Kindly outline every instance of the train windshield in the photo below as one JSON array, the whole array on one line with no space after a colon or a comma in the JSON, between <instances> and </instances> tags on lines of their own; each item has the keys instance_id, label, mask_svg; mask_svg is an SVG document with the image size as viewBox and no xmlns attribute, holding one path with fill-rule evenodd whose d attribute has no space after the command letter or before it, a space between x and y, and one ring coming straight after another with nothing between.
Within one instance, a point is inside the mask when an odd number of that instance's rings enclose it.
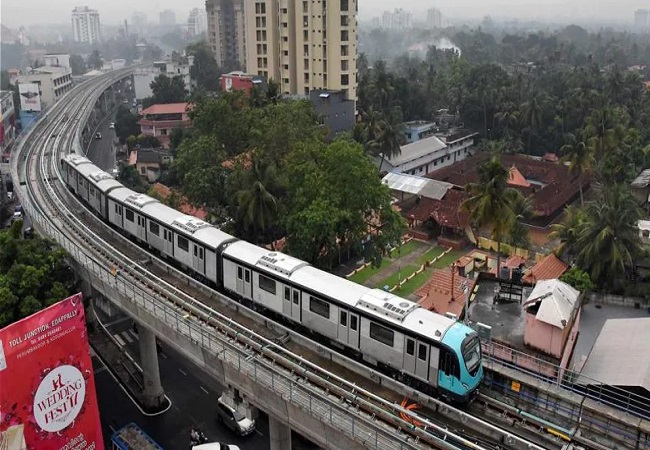
<instances>
[{"instance_id":1,"label":"train windshield","mask_svg":"<svg viewBox=\"0 0 650 450\"><path fill-rule=\"evenodd\" d=\"M470 374L474 375L478 369L481 359L481 352L480 341L477 335L474 334L466 339L463 343L462 348L462 353L465 364L467 369Z\"/></svg>"}]
</instances>

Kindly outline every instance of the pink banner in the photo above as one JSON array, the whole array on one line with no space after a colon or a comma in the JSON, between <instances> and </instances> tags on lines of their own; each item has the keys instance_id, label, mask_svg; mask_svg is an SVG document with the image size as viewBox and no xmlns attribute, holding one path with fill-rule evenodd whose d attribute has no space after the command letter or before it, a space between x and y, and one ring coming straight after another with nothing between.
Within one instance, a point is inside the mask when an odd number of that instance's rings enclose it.
<instances>
[{"instance_id":1,"label":"pink banner","mask_svg":"<svg viewBox=\"0 0 650 450\"><path fill-rule=\"evenodd\" d=\"M83 306L81 294L77 294L0 330L0 450L103 450L104 448Z\"/></svg>"}]
</instances>

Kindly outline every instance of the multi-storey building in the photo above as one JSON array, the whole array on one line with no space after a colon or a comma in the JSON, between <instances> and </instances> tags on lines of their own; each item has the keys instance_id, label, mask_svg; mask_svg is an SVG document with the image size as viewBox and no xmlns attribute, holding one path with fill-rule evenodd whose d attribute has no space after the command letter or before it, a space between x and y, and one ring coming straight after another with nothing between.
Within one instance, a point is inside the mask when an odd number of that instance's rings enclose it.
<instances>
[{"instance_id":1,"label":"multi-storey building","mask_svg":"<svg viewBox=\"0 0 650 450\"><path fill-rule=\"evenodd\" d=\"M207 30L207 14L206 10L198 8L193 8L190 12L187 25L187 31L189 36L195 36L201 34Z\"/></svg>"},{"instance_id":2,"label":"multi-storey building","mask_svg":"<svg viewBox=\"0 0 650 450\"><path fill-rule=\"evenodd\" d=\"M184 82L186 91L190 92L192 88L190 74L190 65L182 64L178 64L168 61L158 61L148 66L136 68L133 75L135 98L140 100L153 95L150 85L156 77L162 74L170 78L177 76L181 76Z\"/></svg>"},{"instance_id":3,"label":"multi-storey building","mask_svg":"<svg viewBox=\"0 0 650 450\"><path fill-rule=\"evenodd\" d=\"M206 7L208 27L208 40L218 65L226 70L242 69L246 60L246 43L244 9L244 3L251 3L251 0L206 0Z\"/></svg>"},{"instance_id":4,"label":"multi-storey building","mask_svg":"<svg viewBox=\"0 0 650 450\"><path fill-rule=\"evenodd\" d=\"M650 10L644 9L639 9L635 11L634 16L634 23L636 27L643 28L647 27L649 24Z\"/></svg>"},{"instance_id":5,"label":"multi-storey building","mask_svg":"<svg viewBox=\"0 0 650 450\"><path fill-rule=\"evenodd\" d=\"M171 25L175 25L176 21L175 13L171 10L167 9L159 13L159 17L160 25L164 25L168 26Z\"/></svg>"},{"instance_id":6,"label":"multi-storey building","mask_svg":"<svg viewBox=\"0 0 650 450\"><path fill-rule=\"evenodd\" d=\"M74 41L77 42L92 44L99 42L101 39L101 32L99 14L98 10L91 9L87 6L73 8L72 14L72 22Z\"/></svg>"},{"instance_id":7,"label":"multi-storey building","mask_svg":"<svg viewBox=\"0 0 650 450\"><path fill-rule=\"evenodd\" d=\"M13 100L13 91L0 91L0 154L4 155L12 145L15 139L15 112Z\"/></svg>"},{"instance_id":8,"label":"multi-storey building","mask_svg":"<svg viewBox=\"0 0 650 450\"><path fill-rule=\"evenodd\" d=\"M283 93L289 95L309 95L310 90L319 89L342 92L346 99L356 100L357 8L357 0L252 0L246 2L246 68L248 73L255 73L279 82Z\"/></svg>"},{"instance_id":9,"label":"multi-storey building","mask_svg":"<svg viewBox=\"0 0 650 450\"><path fill-rule=\"evenodd\" d=\"M436 8L431 8L427 10L427 23L428 27L434 29L442 27L442 16L441 11Z\"/></svg>"},{"instance_id":10,"label":"multi-storey building","mask_svg":"<svg viewBox=\"0 0 650 450\"><path fill-rule=\"evenodd\" d=\"M40 106L38 110L52 106L59 98L72 89L72 73L70 69L65 67L56 67L44 66L32 70L29 72L18 76L18 84L37 84L40 97Z\"/></svg>"},{"instance_id":11,"label":"multi-storey building","mask_svg":"<svg viewBox=\"0 0 650 450\"><path fill-rule=\"evenodd\" d=\"M188 114L192 104L186 103L173 103L171 104L156 104L149 107L140 112L141 120L138 122L141 128L141 133L147 136L153 136L158 138L164 148L169 148L171 132L176 128L187 128L192 124Z\"/></svg>"}]
</instances>

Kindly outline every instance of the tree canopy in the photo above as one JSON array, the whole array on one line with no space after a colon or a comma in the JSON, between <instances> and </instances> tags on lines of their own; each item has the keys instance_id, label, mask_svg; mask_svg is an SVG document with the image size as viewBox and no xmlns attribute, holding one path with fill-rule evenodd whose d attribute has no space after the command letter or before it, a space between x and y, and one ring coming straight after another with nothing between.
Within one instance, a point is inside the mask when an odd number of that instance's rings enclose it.
<instances>
[{"instance_id":1,"label":"tree canopy","mask_svg":"<svg viewBox=\"0 0 650 450\"><path fill-rule=\"evenodd\" d=\"M187 54L194 57L193 65L190 68L190 76L200 90L213 91L217 91L220 89L219 82L219 78L222 73L209 47L205 41L201 41L186 47Z\"/></svg>"},{"instance_id":2,"label":"tree canopy","mask_svg":"<svg viewBox=\"0 0 650 450\"><path fill-rule=\"evenodd\" d=\"M10 229L0 231L0 328L38 311L69 296L73 292L74 284L74 276L65 261L66 254L64 250L57 246L53 242L35 235L32 239L21 239L22 221L16 221Z\"/></svg>"},{"instance_id":3,"label":"tree canopy","mask_svg":"<svg viewBox=\"0 0 650 450\"><path fill-rule=\"evenodd\" d=\"M151 104L155 104L176 103L185 101L187 94L183 77L179 75L170 78L164 74L160 74L152 81L150 85L152 92Z\"/></svg>"},{"instance_id":4,"label":"tree canopy","mask_svg":"<svg viewBox=\"0 0 650 450\"><path fill-rule=\"evenodd\" d=\"M121 104L117 109L115 121L115 132L121 144L125 144L129 136L138 136L140 133L140 127L138 123L138 117L129 110L130 109Z\"/></svg>"}]
</instances>

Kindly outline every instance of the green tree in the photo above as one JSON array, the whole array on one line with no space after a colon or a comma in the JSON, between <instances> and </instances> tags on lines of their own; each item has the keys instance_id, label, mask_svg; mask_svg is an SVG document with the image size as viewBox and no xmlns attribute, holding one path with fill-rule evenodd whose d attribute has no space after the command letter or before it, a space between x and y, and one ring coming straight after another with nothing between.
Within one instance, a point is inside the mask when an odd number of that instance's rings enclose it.
<instances>
[{"instance_id":1,"label":"green tree","mask_svg":"<svg viewBox=\"0 0 650 450\"><path fill-rule=\"evenodd\" d=\"M36 235L31 239L25 240L21 238L22 221L16 221L9 230L0 231L0 328L38 311L70 295L75 287L75 281L65 261L66 254L64 250L57 246L53 242Z\"/></svg>"},{"instance_id":2,"label":"green tree","mask_svg":"<svg viewBox=\"0 0 650 450\"><path fill-rule=\"evenodd\" d=\"M581 228L577 242L577 262L579 267L589 273L593 281L601 285L612 286L620 285L627 270L633 269L635 258L640 254L642 249L638 230L638 222L643 216L642 212L638 206L634 197L627 187L623 185L615 185L603 191L601 198L587 203L585 207L585 221Z\"/></svg>"},{"instance_id":3,"label":"green tree","mask_svg":"<svg viewBox=\"0 0 650 450\"><path fill-rule=\"evenodd\" d=\"M185 88L185 84L182 76L178 75L170 78L163 74L159 74L150 84L153 95L152 98L154 104L177 103L186 101L187 92Z\"/></svg>"},{"instance_id":4,"label":"green tree","mask_svg":"<svg viewBox=\"0 0 650 450\"><path fill-rule=\"evenodd\" d=\"M585 213L583 208L578 208L572 205L565 208L563 220L561 222L551 225L551 232L549 235L549 240L558 240L559 244L555 247L554 252L560 258L566 257L567 261L572 261L578 252L578 240L585 221Z\"/></svg>"},{"instance_id":5,"label":"green tree","mask_svg":"<svg viewBox=\"0 0 650 450\"><path fill-rule=\"evenodd\" d=\"M362 146L350 140L340 139L328 145L321 142L307 142L300 145L290 154L287 179L291 180L288 193L289 204L285 222L288 249L290 253L320 267L327 267L332 265L341 251L363 252L368 260L377 266L387 245L397 243L405 230L404 220L390 207L390 193L378 177L375 166L364 152ZM366 238L370 239L364 244Z\"/></svg>"},{"instance_id":6,"label":"green tree","mask_svg":"<svg viewBox=\"0 0 650 450\"><path fill-rule=\"evenodd\" d=\"M123 165L120 170L118 177L118 180L128 187L137 192L142 193L146 193L149 188L149 183L139 174L135 165Z\"/></svg>"},{"instance_id":7,"label":"green tree","mask_svg":"<svg viewBox=\"0 0 650 450\"><path fill-rule=\"evenodd\" d=\"M117 110L115 121L115 132L121 144L125 144L129 136L138 136L140 133L140 127L138 123L138 117L132 113L127 107L120 105Z\"/></svg>"},{"instance_id":8,"label":"green tree","mask_svg":"<svg viewBox=\"0 0 650 450\"><path fill-rule=\"evenodd\" d=\"M561 159L561 163L569 162L569 172L572 174L577 174L579 179L579 187L581 206L584 206L583 187L583 178L585 174L589 174L596 164L593 152L593 148L584 137L584 133L579 133L577 138L575 134L569 134L566 139L566 144L560 149L563 155Z\"/></svg>"},{"instance_id":9,"label":"green tree","mask_svg":"<svg viewBox=\"0 0 650 450\"><path fill-rule=\"evenodd\" d=\"M560 280L570 285L582 293L586 293L592 290L595 286L591 280L588 273L582 270L576 266L572 266L571 268L560 277Z\"/></svg>"},{"instance_id":10,"label":"green tree","mask_svg":"<svg viewBox=\"0 0 650 450\"><path fill-rule=\"evenodd\" d=\"M523 126L527 127L528 131L528 138L526 150L529 154L531 150L531 142L532 138L541 128L546 106L546 100L544 96L538 93L534 93L528 100L521 104L520 109L520 119Z\"/></svg>"},{"instance_id":11,"label":"green tree","mask_svg":"<svg viewBox=\"0 0 650 450\"><path fill-rule=\"evenodd\" d=\"M82 75L86 73L87 69L86 64L82 56L77 54L73 54L70 58L70 64L73 75Z\"/></svg>"},{"instance_id":12,"label":"green tree","mask_svg":"<svg viewBox=\"0 0 650 450\"><path fill-rule=\"evenodd\" d=\"M188 55L193 56L193 63L190 69L190 76L200 90L212 91L216 91L220 90L219 79L222 73L208 45L204 40L190 45L186 49Z\"/></svg>"},{"instance_id":13,"label":"green tree","mask_svg":"<svg viewBox=\"0 0 650 450\"><path fill-rule=\"evenodd\" d=\"M89 68L97 70L100 70L103 66L104 62L100 54L99 50L94 50L88 58L87 64Z\"/></svg>"},{"instance_id":14,"label":"green tree","mask_svg":"<svg viewBox=\"0 0 650 450\"><path fill-rule=\"evenodd\" d=\"M469 213L473 223L479 228L489 227L491 237L497 241L497 267L501 268L501 243L504 237L511 231L517 220L517 215L514 209L516 203L520 201L521 193L507 185L508 172L502 165L499 157L495 156L479 166L478 171L479 180L475 183L469 183L466 187L468 197L461 203L461 208Z\"/></svg>"}]
</instances>

